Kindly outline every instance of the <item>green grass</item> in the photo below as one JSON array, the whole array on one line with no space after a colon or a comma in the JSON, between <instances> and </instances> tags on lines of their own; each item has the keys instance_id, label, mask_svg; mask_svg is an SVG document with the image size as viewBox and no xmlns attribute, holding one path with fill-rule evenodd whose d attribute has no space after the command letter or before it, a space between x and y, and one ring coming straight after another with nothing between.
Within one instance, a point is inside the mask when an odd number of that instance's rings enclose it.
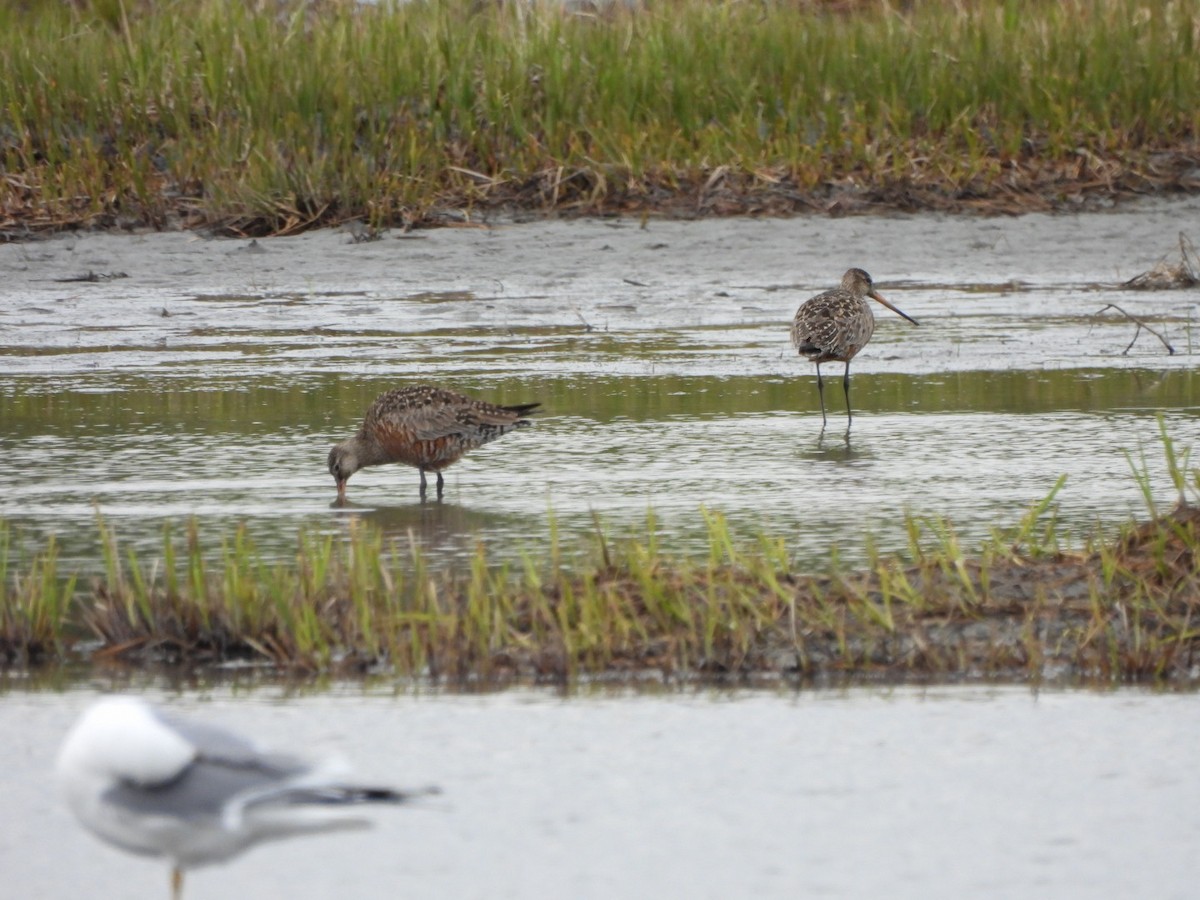
<instances>
[{"instance_id":1,"label":"green grass","mask_svg":"<svg viewBox=\"0 0 1200 900\"><path fill-rule=\"evenodd\" d=\"M103 520L99 521L105 573L84 587L59 572L54 541L30 560L12 560L7 530L0 528L0 660L27 667L120 658L129 663L191 665L250 658L290 671L350 674L369 670L457 685L643 676L646 671L681 680L912 678L1054 680L1195 684L1200 633L1200 508L1179 501L1169 513L1157 513L1144 462L1133 465L1152 517L1091 538L1082 550L1070 551L1054 515L1061 481L1018 524L967 550L946 520L908 518L909 547L901 554L870 553L868 566L847 571L833 550L824 572L796 572L783 539L762 535L747 541L732 535L720 513L702 509L708 532L708 554L681 557L663 546L652 514L640 535L616 541L598 525L587 548L562 547L552 524L549 549L506 561L491 558L482 544L468 564L454 571L432 571L416 544L386 543L378 531L356 526L346 539L300 533L292 560L264 561L245 528L226 538L219 553L204 555L194 524L181 536L165 530L161 554L147 562L125 551ZM1179 498L1200 493L1200 470L1194 470L1163 429L1161 436Z\"/></svg>"},{"instance_id":2,"label":"green grass","mask_svg":"<svg viewBox=\"0 0 1200 900\"><path fill-rule=\"evenodd\" d=\"M910 12L870 2L845 15L808 3L669 0L603 16L564 15L555 4L448 2L384 5L110 0L68 3L0 4L0 32L8 36L0 66L0 227L6 231L126 223L216 225L233 232L287 232L359 216L377 227L443 221L498 207L595 211L668 209L689 214L872 204L1056 203L1075 192L1178 188L1195 159L1200 110L1200 53L1195 52L1198 0L1161 4L1116 0L1088 2L917 3Z\"/></svg>"}]
</instances>

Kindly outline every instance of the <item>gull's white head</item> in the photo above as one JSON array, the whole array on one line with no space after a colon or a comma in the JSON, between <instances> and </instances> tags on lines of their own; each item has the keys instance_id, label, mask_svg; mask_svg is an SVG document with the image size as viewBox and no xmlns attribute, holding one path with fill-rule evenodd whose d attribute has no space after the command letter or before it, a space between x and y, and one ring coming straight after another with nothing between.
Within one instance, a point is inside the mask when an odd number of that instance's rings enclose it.
<instances>
[{"instance_id":1,"label":"gull's white head","mask_svg":"<svg viewBox=\"0 0 1200 900\"><path fill-rule=\"evenodd\" d=\"M88 708L66 736L57 760L57 772L70 793L72 784L80 782L123 781L145 785L163 782L173 777L192 761L195 753L193 746L158 717L147 703L135 697L114 696L101 699Z\"/></svg>"}]
</instances>

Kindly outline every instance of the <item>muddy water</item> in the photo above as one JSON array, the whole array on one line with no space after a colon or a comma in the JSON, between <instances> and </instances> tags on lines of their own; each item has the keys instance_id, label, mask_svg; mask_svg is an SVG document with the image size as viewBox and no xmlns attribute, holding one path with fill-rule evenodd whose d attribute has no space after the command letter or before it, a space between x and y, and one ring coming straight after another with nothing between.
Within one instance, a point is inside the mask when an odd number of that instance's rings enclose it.
<instances>
[{"instance_id":1,"label":"muddy water","mask_svg":"<svg viewBox=\"0 0 1200 900\"><path fill-rule=\"evenodd\" d=\"M1144 204L1109 213L996 220L929 216L836 220L536 223L397 235L359 245L336 231L258 242L206 240L193 235L98 235L0 247L0 348L0 515L19 529L18 541L34 547L56 532L69 560L88 567L94 560L97 511L127 544L152 555L164 525L195 517L212 540L243 522L268 556L290 552L298 526L331 533L362 517L451 561L484 542L499 556L546 542L550 509L566 539L592 531L596 515L618 533L640 530L650 508L674 546L696 550L705 545L700 506L722 511L743 533L784 534L801 561L819 561L835 543L845 555L862 555L866 531L885 549L904 546L903 514L948 516L968 540L1012 523L1066 474L1058 515L1080 531L1144 508L1125 455L1144 453L1162 499L1169 499L1155 416L1186 446L1198 435L1197 292L1136 293L1114 285L1177 252L1177 232L1198 219L1200 201ZM336 510L324 458L332 442L349 435L378 391L429 380L498 401L544 403L538 425L483 448L448 471L446 503L420 505L415 471L394 467L359 472L350 483L350 507ZM830 427L822 433L812 368L790 350L786 326L799 301L835 282L848 264L868 267L885 294L922 323L918 329L880 309L875 339L853 364L854 427L846 436L839 365L827 366ZM1178 350L1170 356L1156 337L1136 327L1107 303L1147 318Z\"/></svg>"},{"instance_id":2,"label":"muddy water","mask_svg":"<svg viewBox=\"0 0 1200 900\"><path fill-rule=\"evenodd\" d=\"M165 698L172 711L253 734L270 747L303 746L310 755L342 754L367 778L402 785L439 784L445 795L424 808L384 810L372 831L303 839L261 847L225 866L189 873L185 896L192 900L223 897L635 898L668 897L1192 897L1195 892L1195 838L1200 826L1200 780L1192 758L1200 735L1200 709L1193 696L964 689L816 692L793 695L602 695L566 700L520 691L485 697L384 695L356 688L300 698L263 689ZM15 895L57 900L81 896L159 898L167 895L166 866L109 849L77 828L55 793L51 765L61 736L91 696L86 692L0 695L0 796L0 870Z\"/></svg>"}]
</instances>

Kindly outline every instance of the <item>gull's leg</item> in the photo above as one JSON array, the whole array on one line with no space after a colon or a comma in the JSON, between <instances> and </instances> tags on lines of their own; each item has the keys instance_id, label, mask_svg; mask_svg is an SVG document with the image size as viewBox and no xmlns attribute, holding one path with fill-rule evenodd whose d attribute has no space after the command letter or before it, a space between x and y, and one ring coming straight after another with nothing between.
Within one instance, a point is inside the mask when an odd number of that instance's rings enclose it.
<instances>
[{"instance_id":1,"label":"gull's leg","mask_svg":"<svg viewBox=\"0 0 1200 900\"><path fill-rule=\"evenodd\" d=\"M444 487L444 478L441 471L437 471L437 497L438 501L441 501L443 497Z\"/></svg>"},{"instance_id":2,"label":"gull's leg","mask_svg":"<svg viewBox=\"0 0 1200 900\"><path fill-rule=\"evenodd\" d=\"M420 498L422 502L426 499L427 485L426 477L424 468L419 468L420 478Z\"/></svg>"},{"instance_id":3,"label":"gull's leg","mask_svg":"<svg viewBox=\"0 0 1200 900\"><path fill-rule=\"evenodd\" d=\"M177 866L172 868L171 879L171 888L172 900L181 900L182 894L184 874L182 869Z\"/></svg>"}]
</instances>

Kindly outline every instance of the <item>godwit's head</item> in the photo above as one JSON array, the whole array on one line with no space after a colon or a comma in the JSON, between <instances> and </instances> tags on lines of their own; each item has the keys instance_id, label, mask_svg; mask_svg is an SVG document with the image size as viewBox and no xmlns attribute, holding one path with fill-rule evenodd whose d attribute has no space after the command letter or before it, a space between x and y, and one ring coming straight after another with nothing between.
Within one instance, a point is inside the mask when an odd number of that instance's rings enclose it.
<instances>
[{"instance_id":1,"label":"godwit's head","mask_svg":"<svg viewBox=\"0 0 1200 900\"><path fill-rule=\"evenodd\" d=\"M351 438L335 445L331 450L328 457L328 468L336 483L338 495L338 502L344 502L346 498L346 485L350 476L362 467L359 461L356 446L356 438Z\"/></svg>"},{"instance_id":2,"label":"godwit's head","mask_svg":"<svg viewBox=\"0 0 1200 900\"><path fill-rule=\"evenodd\" d=\"M860 268L851 268L846 271L841 282L842 289L849 292L857 297L869 297L915 325L920 325L917 321L898 308L875 290L871 276L864 270Z\"/></svg>"}]
</instances>

